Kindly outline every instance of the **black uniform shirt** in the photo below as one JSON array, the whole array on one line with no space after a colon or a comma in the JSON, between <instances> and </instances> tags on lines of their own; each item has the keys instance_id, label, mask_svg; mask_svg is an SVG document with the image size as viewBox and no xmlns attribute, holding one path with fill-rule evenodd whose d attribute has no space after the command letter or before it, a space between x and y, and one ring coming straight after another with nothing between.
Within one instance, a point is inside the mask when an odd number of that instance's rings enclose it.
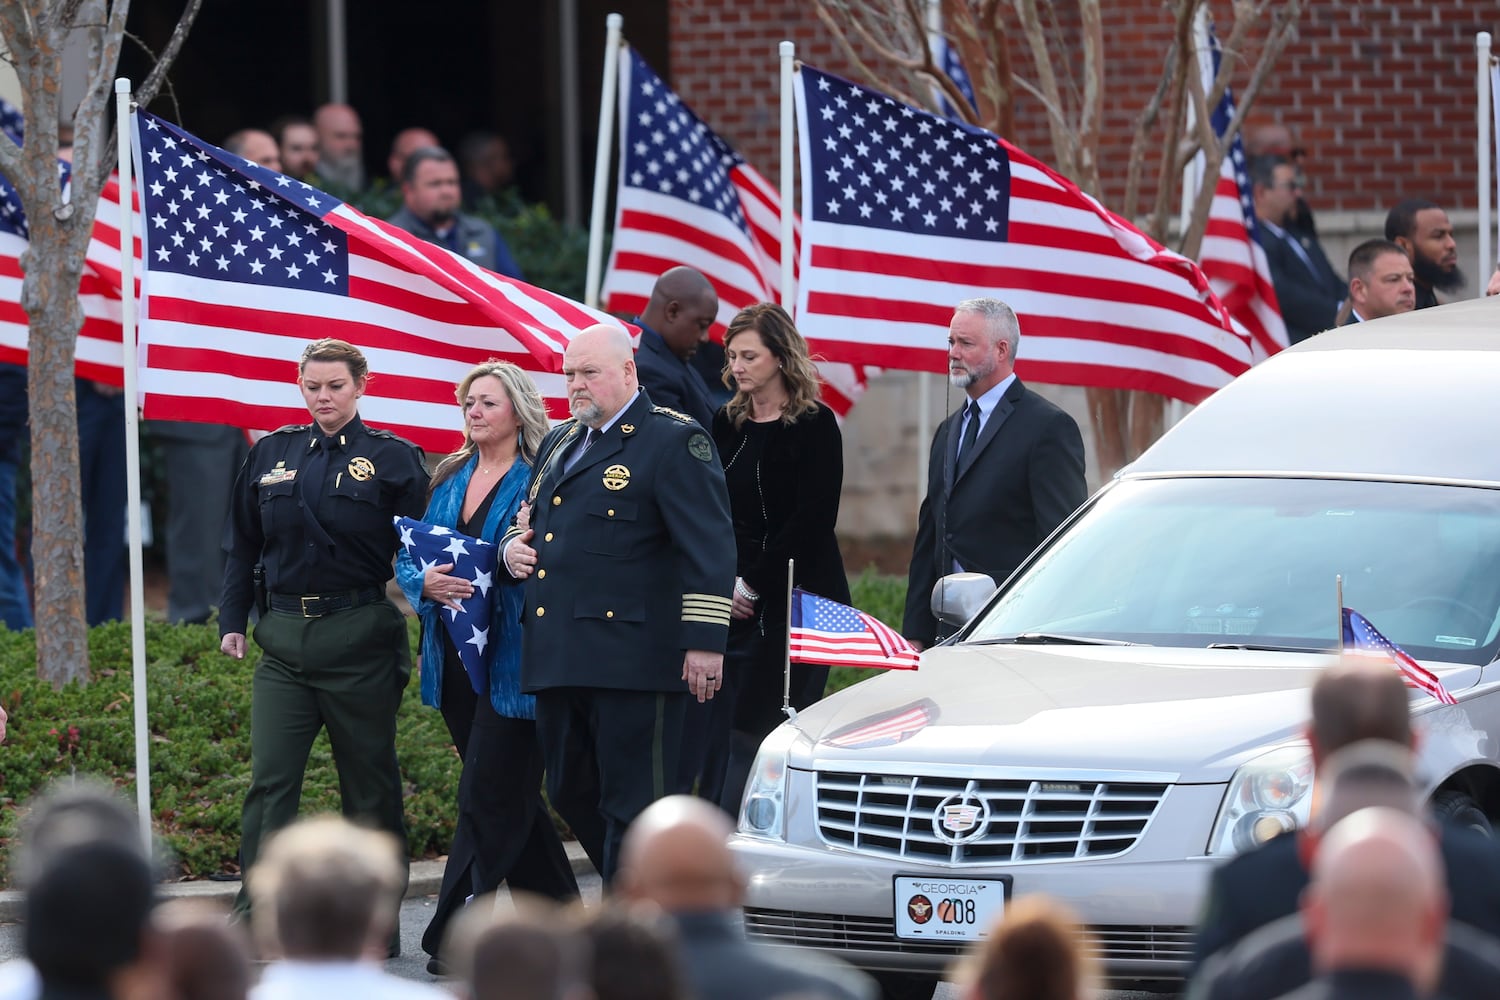
<instances>
[{"instance_id":1,"label":"black uniform shirt","mask_svg":"<svg viewBox=\"0 0 1500 1000\"><path fill-rule=\"evenodd\" d=\"M257 561L264 565L268 591L288 595L325 594L383 585L393 576L392 560L398 539L391 521L394 515L421 517L425 508L428 477L422 452L415 445L387 431L367 428L357 415L335 435L325 437L314 424L283 427L254 445L236 479L225 533L226 571L220 614L220 633L244 632L253 596L252 568ZM299 477L320 449L326 450L326 462L318 485ZM310 500L314 503L312 523L303 507Z\"/></svg>"}]
</instances>

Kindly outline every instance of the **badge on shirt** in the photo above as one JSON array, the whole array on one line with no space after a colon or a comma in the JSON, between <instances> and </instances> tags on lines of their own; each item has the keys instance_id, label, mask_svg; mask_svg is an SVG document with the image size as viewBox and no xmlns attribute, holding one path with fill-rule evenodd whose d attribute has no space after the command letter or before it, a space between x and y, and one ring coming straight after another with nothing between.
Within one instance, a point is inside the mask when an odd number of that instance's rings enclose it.
<instances>
[{"instance_id":1,"label":"badge on shirt","mask_svg":"<svg viewBox=\"0 0 1500 1000\"><path fill-rule=\"evenodd\" d=\"M630 470L625 466L616 464L608 467L603 473L602 482L605 487L612 491L618 491L627 487L630 480Z\"/></svg>"},{"instance_id":2,"label":"badge on shirt","mask_svg":"<svg viewBox=\"0 0 1500 1000\"><path fill-rule=\"evenodd\" d=\"M375 474L375 465L370 459L363 457L356 457L350 461L347 467L347 471L355 480L363 482L372 479Z\"/></svg>"}]
</instances>

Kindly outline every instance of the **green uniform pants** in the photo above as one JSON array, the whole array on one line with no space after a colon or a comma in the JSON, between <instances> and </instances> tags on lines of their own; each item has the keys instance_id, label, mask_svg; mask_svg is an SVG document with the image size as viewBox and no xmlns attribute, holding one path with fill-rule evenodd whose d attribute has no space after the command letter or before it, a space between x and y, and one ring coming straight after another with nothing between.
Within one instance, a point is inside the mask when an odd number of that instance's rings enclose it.
<instances>
[{"instance_id":1,"label":"green uniform pants","mask_svg":"<svg viewBox=\"0 0 1500 1000\"><path fill-rule=\"evenodd\" d=\"M241 870L250 872L267 837L297 819L306 762L317 734L326 725L338 774L343 815L352 820L390 832L399 839L403 857L407 857L401 780L396 755L396 714L412 669L404 615L384 598L369 605L313 619L271 610L254 629L254 638L264 653L255 668L252 691L252 780L242 813ZM239 910L247 906L242 890Z\"/></svg>"}]
</instances>

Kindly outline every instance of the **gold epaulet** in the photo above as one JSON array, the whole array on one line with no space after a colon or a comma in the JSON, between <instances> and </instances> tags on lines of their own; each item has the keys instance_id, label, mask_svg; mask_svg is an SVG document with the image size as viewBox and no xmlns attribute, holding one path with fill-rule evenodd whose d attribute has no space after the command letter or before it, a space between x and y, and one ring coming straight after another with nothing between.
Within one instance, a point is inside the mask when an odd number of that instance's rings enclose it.
<instances>
[{"instance_id":1,"label":"gold epaulet","mask_svg":"<svg viewBox=\"0 0 1500 1000\"><path fill-rule=\"evenodd\" d=\"M657 413L670 416L681 422L688 423L697 423L692 417L679 411L666 407L657 405L653 405L652 409L654 413Z\"/></svg>"}]
</instances>

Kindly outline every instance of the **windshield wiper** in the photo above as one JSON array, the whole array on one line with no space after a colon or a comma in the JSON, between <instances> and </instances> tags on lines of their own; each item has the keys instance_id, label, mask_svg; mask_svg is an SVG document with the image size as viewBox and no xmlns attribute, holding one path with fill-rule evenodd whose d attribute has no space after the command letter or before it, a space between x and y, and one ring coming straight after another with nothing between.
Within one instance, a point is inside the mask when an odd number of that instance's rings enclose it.
<instances>
[{"instance_id":1,"label":"windshield wiper","mask_svg":"<svg viewBox=\"0 0 1500 1000\"><path fill-rule=\"evenodd\" d=\"M1256 651L1293 652L1300 653L1328 653L1336 651L1325 647L1312 647L1270 644L1217 642L1208 644L1205 648L1212 649L1226 649Z\"/></svg>"},{"instance_id":2,"label":"windshield wiper","mask_svg":"<svg viewBox=\"0 0 1500 1000\"><path fill-rule=\"evenodd\" d=\"M1026 632L1014 636L964 643L968 645L1003 644L1053 644L1076 645L1126 646L1133 646L1140 644L1122 640L1046 632Z\"/></svg>"}]
</instances>

